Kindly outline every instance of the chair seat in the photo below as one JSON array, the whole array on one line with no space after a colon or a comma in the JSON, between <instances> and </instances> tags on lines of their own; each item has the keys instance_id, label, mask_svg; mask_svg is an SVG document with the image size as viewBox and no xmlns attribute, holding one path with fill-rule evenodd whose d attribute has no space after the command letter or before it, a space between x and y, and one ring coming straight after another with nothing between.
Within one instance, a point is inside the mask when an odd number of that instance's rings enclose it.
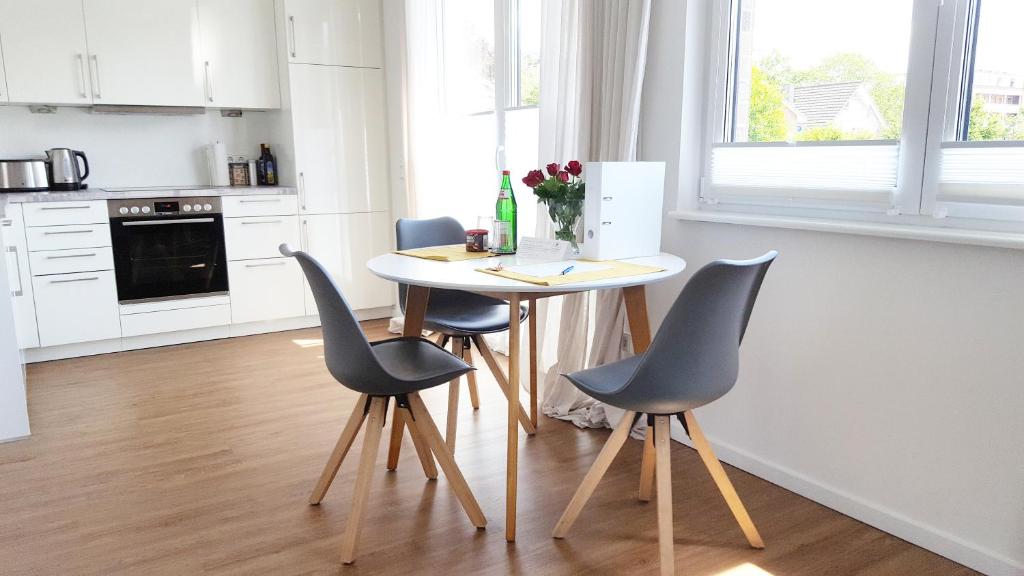
<instances>
[{"instance_id":1,"label":"chair seat","mask_svg":"<svg viewBox=\"0 0 1024 576\"><path fill-rule=\"evenodd\" d=\"M670 385L647 389L644 393L638 393L639 387L633 386L625 386L632 378L644 355L637 355L628 358L593 368L563 375L578 389L595 399L615 407L648 414L676 414L705 404L712 399L701 397L686 397L673 390Z\"/></svg>"},{"instance_id":2,"label":"chair seat","mask_svg":"<svg viewBox=\"0 0 1024 576\"><path fill-rule=\"evenodd\" d=\"M443 297L430 298L424 320L424 328L433 332L438 332L451 336L468 336L505 331L509 329L509 304L502 300L467 292L453 291ZM520 322L528 317L528 307L521 305Z\"/></svg>"},{"instance_id":3,"label":"chair seat","mask_svg":"<svg viewBox=\"0 0 1024 576\"><path fill-rule=\"evenodd\" d=\"M388 385L390 394L404 394L426 389L445 383L475 369L463 361L427 340L413 337L404 337L375 342L370 345L381 366L396 380Z\"/></svg>"}]
</instances>

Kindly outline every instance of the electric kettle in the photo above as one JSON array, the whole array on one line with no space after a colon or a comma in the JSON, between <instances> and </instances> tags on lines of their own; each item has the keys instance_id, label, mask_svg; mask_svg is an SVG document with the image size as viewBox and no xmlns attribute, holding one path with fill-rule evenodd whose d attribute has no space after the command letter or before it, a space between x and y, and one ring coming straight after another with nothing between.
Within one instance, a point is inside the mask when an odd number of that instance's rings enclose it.
<instances>
[{"instance_id":1,"label":"electric kettle","mask_svg":"<svg viewBox=\"0 0 1024 576\"><path fill-rule=\"evenodd\" d=\"M87 187L83 182L89 175L89 165L84 152L65 148L55 148L47 151L47 172L50 190L78 190ZM81 158L84 168L84 173L81 172L77 158Z\"/></svg>"}]
</instances>

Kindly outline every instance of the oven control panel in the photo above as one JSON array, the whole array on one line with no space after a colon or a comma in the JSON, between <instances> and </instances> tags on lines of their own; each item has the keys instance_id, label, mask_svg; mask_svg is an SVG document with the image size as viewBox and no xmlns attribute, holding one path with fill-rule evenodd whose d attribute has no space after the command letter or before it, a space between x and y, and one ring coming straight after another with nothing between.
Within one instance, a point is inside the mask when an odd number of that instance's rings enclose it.
<instances>
[{"instance_id":1,"label":"oven control panel","mask_svg":"<svg viewBox=\"0 0 1024 576\"><path fill-rule=\"evenodd\" d=\"M157 198L108 200L108 213L111 218L138 218L160 216L184 216L214 214L221 213L221 199L217 197L181 197L177 198Z\"/></svg>"}]
</instances>

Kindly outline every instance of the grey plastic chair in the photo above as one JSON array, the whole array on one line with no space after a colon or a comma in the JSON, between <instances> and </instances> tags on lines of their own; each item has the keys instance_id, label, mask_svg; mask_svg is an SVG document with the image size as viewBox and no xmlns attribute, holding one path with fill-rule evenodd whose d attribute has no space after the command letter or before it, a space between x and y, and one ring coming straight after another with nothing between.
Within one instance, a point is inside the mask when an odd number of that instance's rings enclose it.
<instances>
[{"instance_id":1,"label":"grey plastic chair","mask_svg":"<svg viewBox=\"0 0 1024 576\"><path fill-rule=\"evenodd\" d=\"M437 342L443 349L451 341L453 354L472 364L472 345L483 356L503 392L508 396L507 378L494 359L493 352L483 338L484 334L509 330L509 304L505 301L474 293L447 289L431 289L424 321L424 328L439 335ZM465 243L466 234L461 224L450 216L431 219L399 219L395 225L398 250ZM450 450L454 452L455 446L460 390L460 379L457 375L450 383L446 433L446 441ZM535 434L536 424L529 415L536 414L536 396L531 394L531 412L520 406L519 415L521 425L528 434ZM479 409L479 397L474 373L466 374L472 407ZM400 303L404 312L408 285L399 284ZM521 306L520 321L527 319L528 307ZM392 444L392 451L398 450L400 445Z\"/></svg>"},{"instance_id":2,"label":"grey plastic chair","mask_svg":"<svg viewBox=\"0 0 1024 576\"><path fill-rule=\"evenodd\" d=\"M418 393L472 371L471 366L425 339L405 337L369 343L353 312L327 272L312 256L282 244L279 249L282 254L297 259L309 283L319 311L323 333L325 360L329 372L339 383L361 394L310 498L310 504L317 506L323 499L362 425L367 424L354 492L353 505L343 539L342 560L347 564L354 562L359 528L366 505L388 404L393 398L396 404L395 419L400 418L409 429L425 474L430 480L437 477L434 456L440 465L471 522L478 528L485 528L486 519Z\"/></svg>"},{"instance_id":3,"label":"grey plastic chair","mask_svg":"<svg viewBox=\"0 0 1024 576\"><path fill-rule=\"evenodd\" d=\"M720 398L734 386L738 373L738 353L762 280L778 252L771 251L761 257L745 261L718 260L702 268L688 282L671 308L646 352L614 363L565 375L577 388L596 399L627 410L584 479L554 530L553 537L561 538L565 536L641 415L647 414L648 424L644 448L639 497L643 501L649 500L656 469L658 503L659 543L662 574L674 574L669 436L671 417L677 417L690 437L751 546L760 549L764 544L753 523L697 423L692 410Z\"/></svg>"}]
</instances>

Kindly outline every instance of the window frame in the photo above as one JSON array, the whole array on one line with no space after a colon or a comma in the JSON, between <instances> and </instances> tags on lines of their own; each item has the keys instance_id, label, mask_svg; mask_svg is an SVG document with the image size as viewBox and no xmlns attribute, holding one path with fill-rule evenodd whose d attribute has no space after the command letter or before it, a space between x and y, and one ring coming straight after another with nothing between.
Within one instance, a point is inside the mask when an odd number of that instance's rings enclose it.
<instances>
[{"instance_id":1,"label":"window frame","mask_svg":"<svg viewBox=\"0 0 1024 576\"><path fill-rule=\"evenodd\" d=\"M704 133L696 205L698 211L856 221L1024 233L1024 205L964 203L945 201L938 198L941 151L945 140L947 146L1024 146L1024 142L1014 143L947 143L957 139L961 99L966 75L974 71L963 66L967 39L968 12L974 5L974 0L913 0L902 134L898 142L899 160L896 190L888 206L855 202L806 198L769 199L761 198L724 200L706 195L710 179L713 148L728 143L734 97L733 74L738 37L741 0L713 0L708 16L710 27L706 76ZM812 143L743 143L749 146L806 146ZM847 146L859 144L843 142Z\"/></svg>"}]
</instances>

